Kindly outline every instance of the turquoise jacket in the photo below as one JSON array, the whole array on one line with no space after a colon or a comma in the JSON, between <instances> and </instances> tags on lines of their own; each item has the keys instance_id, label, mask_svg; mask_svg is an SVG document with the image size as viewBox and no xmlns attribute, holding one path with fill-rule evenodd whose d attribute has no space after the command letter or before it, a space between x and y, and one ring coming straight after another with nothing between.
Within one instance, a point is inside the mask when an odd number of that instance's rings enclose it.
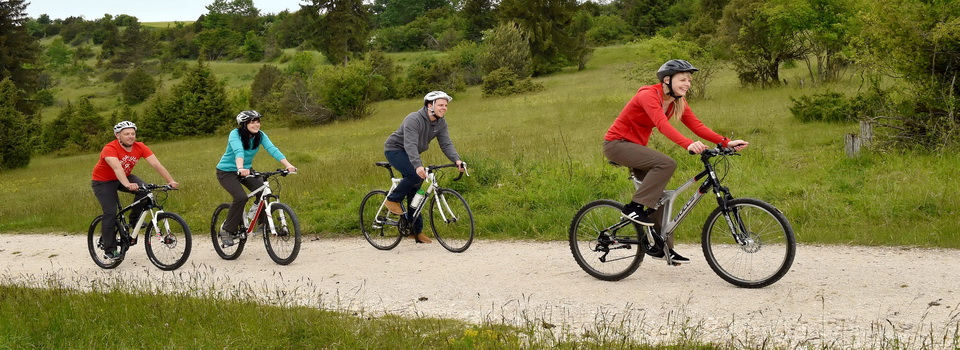
<instances>
[{"instance_id":1,"label":"turquoise jacket","mask_svg":"<svg viewBox=\"0 0 960 350\"><path fill-rule=\"evenodd\" d=\"M217 166L218 170L233 172L239 171L237 170L235 158L244 158L244 169L251 169L253 159L261 147L249 150L244 150L238 129L233 129L230 134L225 152ZM266 133L261 130L261 146L274 158L278 161L280 161L286 158L274 144L270 140Z\"/></svg>"}]
</instances>

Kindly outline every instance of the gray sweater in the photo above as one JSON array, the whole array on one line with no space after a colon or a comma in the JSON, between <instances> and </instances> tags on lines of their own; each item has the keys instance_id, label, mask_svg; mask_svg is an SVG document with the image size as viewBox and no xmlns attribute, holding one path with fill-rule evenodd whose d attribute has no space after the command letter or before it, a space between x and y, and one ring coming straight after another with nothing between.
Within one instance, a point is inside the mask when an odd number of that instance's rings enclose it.
<instances>
[{"instance_id":1,"label":"gray sweater","mask_svg":"<svg viewBox=\"0 0 960 350\"><path fill-rule=\"evenodd\" d=\"M461 160L449 136L447 124L444 118L440 118L430 123L427 108L425 107L417 111L409 114L403 121L399 128L388 137L384 145L385 151L400 150L405 150L414 168L424 166L419 155L429 149L429 143L432 139L436 138L443 153L453 162Z\"/></svg>"}]
</instances>

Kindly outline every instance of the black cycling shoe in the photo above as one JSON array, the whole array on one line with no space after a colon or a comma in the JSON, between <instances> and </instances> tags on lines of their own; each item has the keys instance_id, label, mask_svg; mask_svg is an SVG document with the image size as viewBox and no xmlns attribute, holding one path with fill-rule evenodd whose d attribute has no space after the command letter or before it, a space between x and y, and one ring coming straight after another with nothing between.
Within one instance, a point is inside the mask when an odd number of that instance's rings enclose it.
<instances>
[{"instance_id":1,"label":"black cycling shoe","mask_svg":"<svg viewBox=\"0 0 960 350\"><path fill-rule=\"evenodd\" d=\"M648 216L652 213L648 210L644 210L643 206L632 202L623 207L622 213L623 217L641 225L648 226L654 226L655 224L654 220Z\"/></svg>"},{"instance_id":2,"label":"black cycling shoe","mask_svg":"<svg viewBox=\"0 0 960 350\"><path fill-rule=\"evenodd\" d=\"M671 260L676 263L686 263L691 261L687 258L680 255L674 251L670 249ZM647 254L656 259L661 260L665 260L665 256L663 250L661 250L654 252L648 252Z\"/></svg>"},{"instance_id":3,"label":"black cycling shoe","mask_svg":"<svg viewBox=\"0 0 960 350\"><path fill-rule=\"evenodd\" d=\"M121 258L121 253L119 249L120 248L114 248L109 250L105 250L105 252L104 256L106 259L115 260Z\"/></svg>"}]
</instances>

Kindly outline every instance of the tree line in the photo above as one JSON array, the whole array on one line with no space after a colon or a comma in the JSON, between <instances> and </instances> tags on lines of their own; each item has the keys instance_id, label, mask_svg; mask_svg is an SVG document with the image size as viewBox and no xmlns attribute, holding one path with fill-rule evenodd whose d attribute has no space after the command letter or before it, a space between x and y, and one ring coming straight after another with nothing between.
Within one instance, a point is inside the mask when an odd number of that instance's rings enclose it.
<instances>
[{"instance_id":1,"label":"tree line","mask_svg":"<svg viewBox=\"0 0 960 350\"><path fill-rule=\"evenodd\" d=\"M52 19L46 15L26 17L24 0L0 2L0 30L5 42L0 52L1 76L11 83L0 84L0 117L20 125L38 124L37 107L52 104L58 76L73 76L117 83L122 106L108 118L98 118L84 100L68 102L57 117L61 128L46 127L39 136L21 135L22 128L0 127L4 146L20 142L41 145L38 151L70 153L93 149L112 136L62 125L105 125L119 118L150 122L148 137L160 139L207 134L223 126L230 112L252 107L283 115L292 124L308 124L362 117L370 113L369 104L379 100L416 96L434 89L458 91L469 85L482 85L486 97L541 89L529 78L549 74L569 66L584 69L594 46L641 41L666 58L684 58L698 63L702 94L713 71L726 67L735 71L741 83L762 88L789 83L779 75L784 65L803 65L809 74L795 83L817 85L858 73L865 85L856 96L822 94L794 101L795 114L802 120L824 120L829 118L803 116L826 104L845 107L850 115L889 116L880 122L895 131L894 140L937 147L955 142L959 99L955 92L960 48L960 9L955 0L895 0L878 5L862 0L618 0L602 3L567 0L377 0L367 5L362 0L305 0L295 12L263 13L249 0L214 0L194 23L174 23L165 28L147 28L135 17L124 14L89 20L79 17ZM264 62L249 90L230 92L205 64L211 61ZM423 50L445 51L442 58L423 56L402 70L383 53ZM25 166L29 161L17 147L1 147L0 170ZM156 77L167 71L184 80L167 91L160 91ZM883 77L906 77L915 83L881 84ZM636 70L648 72L661 62L638 63ZM146 102L141 116L129 107ZM53 37L51 44L41 47L37 40ZM282 53L295 47L296 54Z\"/></svg>"}]
</instances>

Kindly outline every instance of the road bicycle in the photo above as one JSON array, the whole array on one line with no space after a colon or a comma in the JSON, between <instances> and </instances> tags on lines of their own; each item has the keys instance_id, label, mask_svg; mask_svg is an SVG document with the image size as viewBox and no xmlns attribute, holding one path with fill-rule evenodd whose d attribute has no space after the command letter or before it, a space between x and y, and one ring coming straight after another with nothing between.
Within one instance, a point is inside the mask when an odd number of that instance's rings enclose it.
<instances>
[{"instance_id":1,"label":"road bicycle","mask_svg":"<svg viewBox=\"0 0 960 350\"><path fill-rule=\"evenodd\" d=\"M247 238L261 233L267 253L274 262L281 265L287 265L291 263L297 258L301 244L301 233L300 224L296 215L290 206L279 201L280 182L276 181L276 189L272 189L269 178L276 175L285 176L295 173L282 169L271 172L252 172L248 177L255 177L263 180L263 185L248 194L248 198L255 197L254 203L243 211L243 222L239 228L242 233L233 237L234 245L228 245L223 242L221 236L229 207L230 203L223 203L218 206L213 213L210 230L212 241L216 252L223 260L233 260L238 258L244 249Z\"/></svg>"},{"instance_id":2,"label":"road bicycle","mask_svg":"<svg viewBox=\"0 0 960 350\"><path fill-rule=\"evenodd\" d=\"M392 184L389 190L373 190L364 196L359 211L360 225L367 241L376 248L382 250L390 250L397 246L403 237L417 234L413 223L415 218L420 218L425 207L429 204L429 223L435 237L444 248L451 252L460 253L468 249L474 240L475 228L474 219L470 208L463 196L455 190L439 186L437 170L444 168L457 167L457 164L431 165L426 168L428 185L421 205L417 206L411 215L402 202L401 206L406 215L395 215L386 208L385 203L388 195L394 191L402 179L396 178L389 162L376 162L375 166L384 167L389 171ZM466 169L466 163L462 163L463 169L453 181L459 181L465 173L470 176Z\"/></svg>"},{"instance_id":3,"label":"road bicycle","mask_svg":"<svg viewBox=\"0 0 960 350\"><path fill-rule=\"evenodd\" d=\"M718 147L706 150L699 155L705 169L674 190L667 190L657 205L660 209L662 229L637 224L620 215L624 204L608 199L597 200L584 205L573 217L569 231L569 241L572 254L580 267L595 278L613 281L625 278L637 270L647 252L658 256L662 254L669 265L678 265L672 260L668 250L664 253L667 239L705 195L711 191L715 194L718 206L708 217L703 227L701 241L703 254L713 271L726 281L738 287L759 288L770 285L781 279L790 269L796 253L796 244L793 229L783 213L771 204L752 198L734 198L728 188L721 185L726 175L718 177L715 170L720 161L727 165L724 170L729 170L729 157L739 155L734 149ZM680 194L698 184L697 189L672 220L673 206ZM630 178L637 189L642 182L631 174ZM713 157L719 157L712 163Z\"/></svg>"},{"instance_id":4,"label":"road bicycle","mask_svg":"<svg viewBox=\"0 0 960 350\"><path fill-rule=\"evenodd\" d=\"M94 262L100 267L106 269L114 269L122 263L130 247L138 243L140 229L144 230L145 243L144 247L150 261L160 269L168 271L177 269L185 263L190 255L192 243L191 232L186 222L177 214L163 210L162 203L166 201L168 191L176 189L167 185L146 184L138 189L137 193L147 193L144 197L122 208L119 200L114 233L120 255L115 259L107 258L100 240L103 215L95 217L89 226L87 242L89 252ZM137 205L143 205L143 211L135 224L131 228L125 216ZM157 196L153 192L161 192L163 196Z\"/></svg>"}]
</instances>

